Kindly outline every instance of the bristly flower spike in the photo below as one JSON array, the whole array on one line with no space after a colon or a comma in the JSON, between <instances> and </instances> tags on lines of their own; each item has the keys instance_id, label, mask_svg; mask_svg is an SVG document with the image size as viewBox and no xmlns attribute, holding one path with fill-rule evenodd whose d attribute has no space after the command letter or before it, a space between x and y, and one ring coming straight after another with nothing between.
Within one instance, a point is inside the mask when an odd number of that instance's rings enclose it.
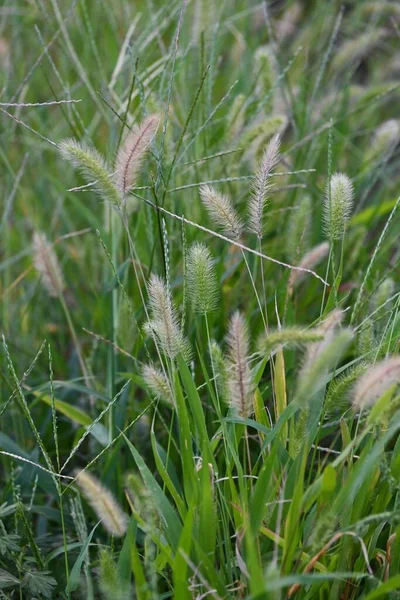
<instances>
[{"instance_id":1,"label":"bristly flower spike","mask_svg":"<svg viewBox=\"0 0 400 600\"><path fill-rule=\"evenodd\" d=\"M162 279L152 273L148 286L148 293L152 318L146 325L147 331L159 342L162 349L167 356L173 360L180 352L185 359L189 361L191 353L189 343L185 338L180 327L175 308L173 305L168 287Z\"/></svg>"},{"instance_id":2,"label":"bristly flower spike","mask_svg":"<svg viewBox=\"0 0 400 600\"><path fill-rule=\"evenodd\" d=\"M133 187L134 187L147 150L156 133L160 120L159 115L149 115L140 125L135 125L127 135L118 152L115 164L115 182L121 196L122 202Z\"/></svg>"},{"instance_id":3,"label":"bristly flower spike","mask_svg":"<svg viewBox=\"0 0 400 600\"><path fill-rule=\"evenodd\" d=\"M246 418L252 413L253 407L253 396L254 388L250 366L249 355L249 336L247 327L243 317L238 311L233 314L230 322L227 339L228 345L228 355L227 364L228 384L229 400L232 410L241 417Z\"/></svg>"},{"instance_id":4,"label":"bristly flower spike","mask_svg":"<svg viewBox=\"0 0 400 600\"><path fill-rule=\"evenodd\" d=\"M255 176L249 208L249 226L251 231L256 234L260 240L263 234L263 216L266 204L271 192L272 187L271 178L272 171L279 161L280 157L280 140L279 135L275 135L267 145Z\"/></svg>"},{"instance_id":5,"label":"bristly flower spike","mask_svg":"<svg viewBox=\"0 0 400 600\"><path fill-rule=\"evenodd\" d=\"M61 142L60 149L62 156L67 160L73 164L84 177L88 184L92 184L92 189L98 193L102 199L115 205L119 206L121 202L120 194L115 185L112 177L110 173L110 169L105 159L96 149L90 148L85 144L72 139L68 139Z\"/></svg>"},{"instance_id":6,"label":"bristly flower spike","mask_svg":"<svg viewBox=\"0 0 400 600\"><path fill-rule=\"evenodd\" d=\"M204 314L216 309L218 304L218 283L211 254L207 247L201 243L195 243L189 249L187 256L187 292L194 310Z\"/></svg>"},{"instance_id":7,"label":"bristly flower spike","mask_svg":"<svg viewBox=\"0 0 400 600\"><path fill-rule=\"evenodd\" d=\"M330 242L336 241L341 239L345 232L348 220L350 216L353 204L353 198L354 192L352 183L348 176L342 173L335 173L328 182L326 189L324 203L324 230Z\"/></svg>"},{"instance_id":8,"label":"bristly flower spike","mask_svg":"<svg viewBox=\"0 0 400 600\"><path fill-rule=\"evenodd\" d=\"M375 402L390 388L397 383L400 383L400 356L386 358L373 366L368 368L366 372L362 375L354 387L353 392L352 400L354 408L358 410L371 405Z\"/></svg>"},{"instance_id":9,"label":"bristly flower spike","mask_svg":"<svg viewBox=\"0 0 400 600\"><path fill-rule=\"evenodd\" d=\"M33 248L34 264L37 271L42 277L43 283L48 293L52 297L56 297L65 290L65 285L59 263L55 252L51 245L46 238L45 234L36 232L35 231L33 239Z\"/></svg>"},{"instance_id":10,"label":"bristly flower spike","mask_svg":"<svg viewBox=\"0 0 400 600\"><path fill-rule=\"evenodd\" d=\"M170 404L174 403L171 386L167 378L164 373L153 365L149 364L144 366L142 370L142 375L145 382L155 396Z\"/></svg>"},{"instance_id":11,"label":"bristly flower spike","mask_svg":"<svg viewBox=\"0 0 400 600\"><path fill-rule=\"evenodd\" d=\"M222 194L209 185L203 185L200 189L200 196L203 204L207 210L210 216L223 230L225 234L237 240L240 238L243 229L243 225L242 221L228 196Z\"/></svg>"},{"instance_id":12,"label":"bristly flower spike","mask_svg":"<svg viewBox=\"0 0 400 600\"><path fill-rule=\"evenodd\" d=\"M128 521L127 516L109 490L104 487L97 478L84 471L75 471L76 482L83 495L91 506L99 519L101 519L103 525L109 533L117 537L121 537L126 533Z\"/></svg>"}]
</instances>

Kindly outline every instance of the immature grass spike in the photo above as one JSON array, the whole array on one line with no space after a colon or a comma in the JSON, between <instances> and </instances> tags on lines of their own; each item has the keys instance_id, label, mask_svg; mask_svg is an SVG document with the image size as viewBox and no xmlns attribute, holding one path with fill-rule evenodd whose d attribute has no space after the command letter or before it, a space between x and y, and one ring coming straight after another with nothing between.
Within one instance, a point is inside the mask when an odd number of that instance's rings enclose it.
<instances>
[{"instance_id":1,"label":"immature grass spike","mask_svg":"<svg viewBox=\"0 0 400 600\"><path fill-rule=\"evenodd\" d=\"M148 286L148 292L152 318L147 324L147 329L160 344L163 350L168 357L173 360L180 352L186 360L189 360L191 352L188 341L185 339L179 324L175 309L172 302L168 288L164 281L156 275L152 274Z\"/></svg>"},{"instance_id":2,"label":"immature grass spike","mask_svg":"<svg viewBox=\"0 0 400 600\"><path fill-rule=\"evenodd\" d=\"M367 160L377 159L379 160L384 155L392 153L399 142L400 138L400 121L395 119L391 119L381 124L376 130L375 132L366 156Z\"/></svg>"},{"instance_id":3,"label":"immature grass spike","mask_svg":"<svg viewBox=\"0 0 400 600\"><path fill-rule=\"evenodd\" d=\"M259 353L267 356L272 352L283 346L287 346L291 348L317 342L323 340L323 334L318 330L301 330L300 328L290 327L268 332L268 334L263 334L258 341L258 345Z\"/></svg>"},{"instance_id":4,"label":"immature grass spike","mask_svg":"<svg viewBox=\"0 0 400 600\"><path fill-rule=\"evenodd\" d=\"M92 189L98 193L106 202L110 202L118 206L121 201L119 192L113 182L110 172L110 168L105 159L96 149L90 148L88 146L73 139L68 139L61 142L59 147L63 157L75 166L89 184L93 184Z\"/></svg>"},{"instance_id":5,"label":"immature grass spike","mask_svg":"<svg viewBox=\"0 0 400 600\"><path fill-rule=\"evenodd\" d=\"M350 216L353 204L353 186L351 181L348 176L342 173L335 173L327 183L324 201L324 230L330 242L336 241L341 239L345 232L348 220Z\"/></svg>"},{"instance_id":6,"label":"immature grass spike","mask_svg":"<svg viewBox=\"0 0 400 600\"><path fill-rule=\"evenodd\" d=\"M83 495L91 506L107 531L111 534L117 537L122 537L127 531L128 518L115 499L109 490L104 487L96 478L85 471L75 471L76 482Z\"/></svg>"},{"instance_id":7,"label":"immature grass spike","mask_svg":"<svg viewBox=\"0 0 400 600\"><path fill-rule=\"evenodd\" d=\"M272 110L273 100L273 95L271 91L277 79L277 71L272 49L268 46L261 46L256 50L254 57L254 66L253 70L254 76L257 78L256 93L262 100L270 93L270 97L267 107L268 111Z\"/></svg>"},{"instance_id":8,"label":"immature grass spike","mask_svg":"<svg viewBox=\"0 0 400 600\"><path fill-rule=\"evenodd\" d=\"M337 329L341 324L345 314L339 309L334 309L319 325L313 332L319 333L322 337L321 341L315 343L308 346L304 361L303 369L306 369L318 356L326 346L328 346L335 336Z\"/></svg>"},{"instance_id":9,"label":"immature grass spike","mask_svg":"<svg viewBox=\"0 0 400 600\"><path fill-rule=\"evenodd\" d=\"M135 125L127 135L119 150L116 158L115 167L116 172L115 177L116 185L121 195L123 201L126 196L136 184L137 178L147 150L151 142L155 135L160 122L159 115L149 115L140 125Z\"/></svg>"},{"instance_id":10,"label":"immature grass spike","mask_svg":"<svg viewBox=\"0 0 400 600\"><path fill-rule=\"evenodd\" d=\"M55 252L45 235L42 233L35 232L33 238L33 246L34 264L37 272L41 275L44 286L51 297L57 297L65 289L65 285L59 263Z\"/></svg>"},{"instance_id":11,"label":"immature grass spike","mask_svg":"<svg viewBox=\"0 0 400 600\"><path fill-rule=\"evenodd\" d=\"M271 177L272 171L279 161L280 157L280 142L279 135L275 135L270 141L265 150L257 171L254 181L251 198L249 205L249 222L250 230L257 235L260 240L263 234L263 213L272 188Z\"/></svg>"},{"instance_id":12,"label":"immature grass spike","mask_svg":"<svg viewBox=\"0 0 400 600\"><path fill-rule=\"evenodd\" d=\"M207 247L201 243L195 243L189 249L187 256L187 292L194 310L203 314L215 310L218 305L218 283L211 254Z\"/></svg>"},{"instance_id":13,"label":"immature grass spike","mask_svg":"<svg viewBox=\"0 0 400 600\"><path fill-rule=\"evenodd\" d=\"M249 357L249 336L247 327L244 318L239 312L235 312L231 319L227 338L228 346L228 357L227 362L228 384L229 399L231 407L240 417L247 418L253 410L252 399L254 388L250 366Z\"/></svg>"},{"instance_id":14,"label":"immature grass spike","mask_svg":"<svg viewBox=\"0 0 400 600\"><path fill-rule=\"evenodd\" d=\"M222 228L225 234L237 240L240 238L243 228L243 224L230 199L216 190L211 185L203 185L200 189L200 197L211 218Z\"/></svg>"},{"instance_id":15,"label":"immature grass spike","mask_svg":"<svg viewBox=\"0 0 400 600\"><path fill-rule=\"evenodd\" d=\"M155 396L161 399L170 404L173 404L173 400L171 388L167 378L161 370L157 368L150 364L151 365L145 365L142 370L142 375L145 382Z\"/></svg>"},{"instance_id":16,"label":"immature grass spike","mask_svg":"<svg viewBox=\"0 0 400 600\"><path fill-rule=\"evenodd\" d=\"M361 376L357 383L354 387L352 400L355 410L359 410L371 405L377 401L386 391L394 385L400 383L400 356L388 358L377 363L373 366L368 368L367 372Z\"/></svg>"}]
</instances>

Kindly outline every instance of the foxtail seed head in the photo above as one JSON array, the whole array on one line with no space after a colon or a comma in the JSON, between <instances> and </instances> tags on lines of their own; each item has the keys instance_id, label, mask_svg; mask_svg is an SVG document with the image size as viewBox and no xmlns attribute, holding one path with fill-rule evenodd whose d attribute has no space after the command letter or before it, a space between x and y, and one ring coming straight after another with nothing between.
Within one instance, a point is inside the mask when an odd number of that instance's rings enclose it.
<instances>
[{"instance_id":1,"label":"foxtail seed head","mask_svg":"<svg viewBox=\"0 0 400 600\"><path fill-rule=\"evenodd\" d=\"M104 527L109 533L117 537L122 537L126 532L127 528L128 518L115 499L109 490L102 485L99 480L85 471L75 471L76 482L83 495L91 506L98 517L101 520Z\"/></svg>"},{"instance_id":2,"label":"foxtail seed head","mask_svg":"<svg viewBox=\"0 0 400 600\"><path fill-rule=\"evenodd\" d=\"M341 239L345 232L348 220L350 216L353 204L353 186L351 181L348 176L342 173L335 173L327 184L324 201L324 215L323 219L325 232L330 242L336 241Z\"/></svg>"}]
</instances>

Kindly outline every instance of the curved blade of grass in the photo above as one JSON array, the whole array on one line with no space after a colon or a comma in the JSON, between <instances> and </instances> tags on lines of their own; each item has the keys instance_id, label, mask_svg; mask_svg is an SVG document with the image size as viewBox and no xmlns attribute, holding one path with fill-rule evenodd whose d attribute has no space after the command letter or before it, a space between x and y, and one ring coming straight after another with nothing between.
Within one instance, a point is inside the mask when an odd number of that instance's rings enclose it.
<instances>
[{"instance_id":1,"label":"curved blade of grass","mask_svg":"<svg viewBox=\"0 0 400 600\"><path fill-rule=\"evenodd\" d=\"M124 435L125 440L142 477L144 483L147 489L161 519L165 527L166 537L173 550L177 550L182 529L182 525L177 515L163 491L140 455L128 438Z\"/></svg>"}]
</instances>

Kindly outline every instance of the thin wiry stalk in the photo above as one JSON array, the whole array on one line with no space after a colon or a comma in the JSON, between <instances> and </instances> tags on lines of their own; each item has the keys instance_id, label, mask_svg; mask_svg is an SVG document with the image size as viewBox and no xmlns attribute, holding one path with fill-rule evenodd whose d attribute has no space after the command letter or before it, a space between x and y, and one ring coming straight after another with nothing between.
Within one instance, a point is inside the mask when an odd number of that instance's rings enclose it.
<instances>
[{"instance_id":1,"label":"thin wiry stalk","mask_svg":"<svg viewBox=\"0 0 400 600\"><path fill-rule=\"evenodd\" d=\"M146 199L143 200L155 209L164 213L175 219L179 220L194 227L235 246L262 258L269 261L292 270L311 274L325 285L329 284L314 271L310 268L292 265L278 260L245 245L236 240L209 229L182 216L176 214L160 206L157 206L152 202Z\"/></svg>"}]
</instances>

